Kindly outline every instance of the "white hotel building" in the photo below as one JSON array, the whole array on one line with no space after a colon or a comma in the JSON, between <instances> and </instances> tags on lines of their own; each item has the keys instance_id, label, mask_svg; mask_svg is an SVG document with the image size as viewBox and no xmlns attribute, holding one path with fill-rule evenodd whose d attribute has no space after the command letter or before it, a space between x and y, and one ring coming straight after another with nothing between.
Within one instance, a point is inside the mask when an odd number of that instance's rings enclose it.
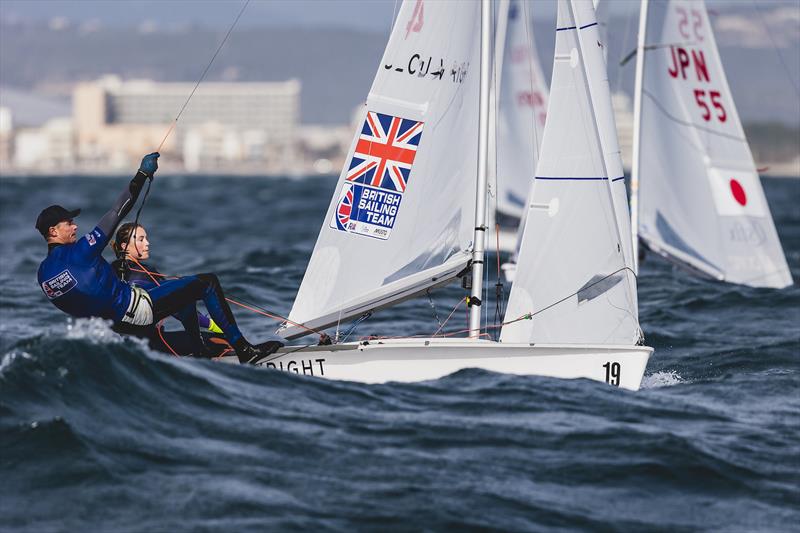
<instances>
[{"instance_id":1,"label":"white hotel building","mask_svg":"<svg viewBox=\"0 0 800 533\"><path fill-rule=\"evenodd\" d=\"M197 89L162 149L165 164L177 160L189 171L205 170L233 166L272 171L290 170L293 146L299 123L301 84L297 79L281 82L238 82L234 83L204 82ZM131 167L143 154L153 151L159 146L174 120L194 88L195 83L161 83L148 80L123 81L113 75L96 81L77 84L73 94L73 119L78 156L82 162L96 162L98 166Z\"/></svg>"}]
</instances>

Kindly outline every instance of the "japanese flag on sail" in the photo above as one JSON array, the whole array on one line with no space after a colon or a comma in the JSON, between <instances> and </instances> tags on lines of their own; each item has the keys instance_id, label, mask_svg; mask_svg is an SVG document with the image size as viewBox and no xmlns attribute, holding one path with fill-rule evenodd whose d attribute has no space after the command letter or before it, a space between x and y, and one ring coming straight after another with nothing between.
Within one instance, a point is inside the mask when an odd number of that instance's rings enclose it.
<instances>
[{"instance_id":1,"label":"japanese flag on sail","mask_svg":"<svg viewBox=\"0 0 800 533\"><path fill-rule=\"evenodd\" d=\"M708 174L715 205L718 214L722 216L755 216L762 217L767 215L758 176L754 172L719 168L710 168Z\"/></svg>"}]
</instances>

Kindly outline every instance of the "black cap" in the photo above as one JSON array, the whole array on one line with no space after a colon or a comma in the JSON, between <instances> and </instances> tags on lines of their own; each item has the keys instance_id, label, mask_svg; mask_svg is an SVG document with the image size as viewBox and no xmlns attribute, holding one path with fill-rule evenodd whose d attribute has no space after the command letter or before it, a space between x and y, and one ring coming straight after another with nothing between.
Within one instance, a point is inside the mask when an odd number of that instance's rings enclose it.
<instances>
[{"instance_id":1,"label":"black cap","mask_svg":"<svg viewBox=\"0 0 800 533\"><path fill-rule=\"evenodd\" d=\"M81 211L80 209L70 211L59 205L53 205L43 209L37 218L35 228L45 237L47 237L50 227L56 226L60 222L72 219L79 215Z\"/></svg>"}]
</instances>

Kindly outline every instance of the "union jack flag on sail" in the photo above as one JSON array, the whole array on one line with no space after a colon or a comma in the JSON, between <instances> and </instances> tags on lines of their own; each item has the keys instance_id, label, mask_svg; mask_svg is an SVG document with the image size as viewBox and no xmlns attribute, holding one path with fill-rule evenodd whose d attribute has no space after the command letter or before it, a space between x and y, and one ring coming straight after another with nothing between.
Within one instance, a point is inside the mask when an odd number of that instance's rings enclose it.
<instances>
[{"instance_id":1,"label":"union jack flag on sail","mask_svg":"<svg viewBox=\"0 0 800 533\"><path fill-rule=\"evenodd\" d=\"M349 222L353 206L353 194L352 189L348 189L340 201L337 210L336 214L338 222L337 229L344 230Z\"/></svg>"},{"instance_id":2,"label":"union jack flag on sail","mask_svg":"<svg viewBox=\"0 0 800 533\"><path fill-rule=\"evenodd\" d=\"M401 193L405 191L421 137L424 123L422 122L370 111L367 115L348 169L346 180Z\"/></svg>"}]
</instances>

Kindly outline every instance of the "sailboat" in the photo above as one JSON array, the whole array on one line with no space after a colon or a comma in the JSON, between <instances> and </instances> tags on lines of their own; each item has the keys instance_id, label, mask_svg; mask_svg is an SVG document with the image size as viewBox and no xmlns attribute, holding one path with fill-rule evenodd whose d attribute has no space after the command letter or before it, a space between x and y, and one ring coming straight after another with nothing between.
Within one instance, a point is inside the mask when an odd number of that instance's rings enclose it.
<instances>
[{"instance_id":1,"label":"sailboat","mask_svg":"<svg viewBox=\"0 0 800 533\"><path fill-rule=\"evenodd\" d=\"M267 367L327 378L371 382L433 380L468 367L512 374L591 379L634 390L639 388L652 348L642 346L637 314L636 281L632 269L629 217L626 203L609 90L591 0L559 0L552 91L533 196L521 245L518 280L510 293L508 311L498 341L487 339L481 319L486 225L489 98L491 74L491 7L488 0L479 2L404 1L360 118L360 123L287 322L279 332L289 340L362 318L461 277L468 277L470 313L468 336L433 335L422 338L371 338L322 346L287 346L259 364Z\"/></svg>"},{"instance_id":2,"label":"sailboat","mask_svg":"<svg viewBox=\"0 0 800 533\"><path fill-rule=\"evenodd\" d=\"M637 55L634 109L634 145L631 191L632 229L636 260L640 241L649 250L699 275L721 281L757 287L783 288L792 284L791 276L738 114L732 98L703 0L675 0L652 2L642 0Z\"/></svg>"},{"instance_id":3,"label":"sailboat","mask_svg":"<svg viewBox=\"0 0 800 533\"><path fill-rule=\"evenodd\" d=\"M527 5L519 0L500 0L497 11L496 54L493 71L500 78L493 81L490 91L490 108L489 173L488 177L490 188L496 184L495 223L499 226L498 251L517 253L525 215L536 167L546 117L548 90L541 69L532 33L532 27Z\"/></svg>"}]
</instances>

